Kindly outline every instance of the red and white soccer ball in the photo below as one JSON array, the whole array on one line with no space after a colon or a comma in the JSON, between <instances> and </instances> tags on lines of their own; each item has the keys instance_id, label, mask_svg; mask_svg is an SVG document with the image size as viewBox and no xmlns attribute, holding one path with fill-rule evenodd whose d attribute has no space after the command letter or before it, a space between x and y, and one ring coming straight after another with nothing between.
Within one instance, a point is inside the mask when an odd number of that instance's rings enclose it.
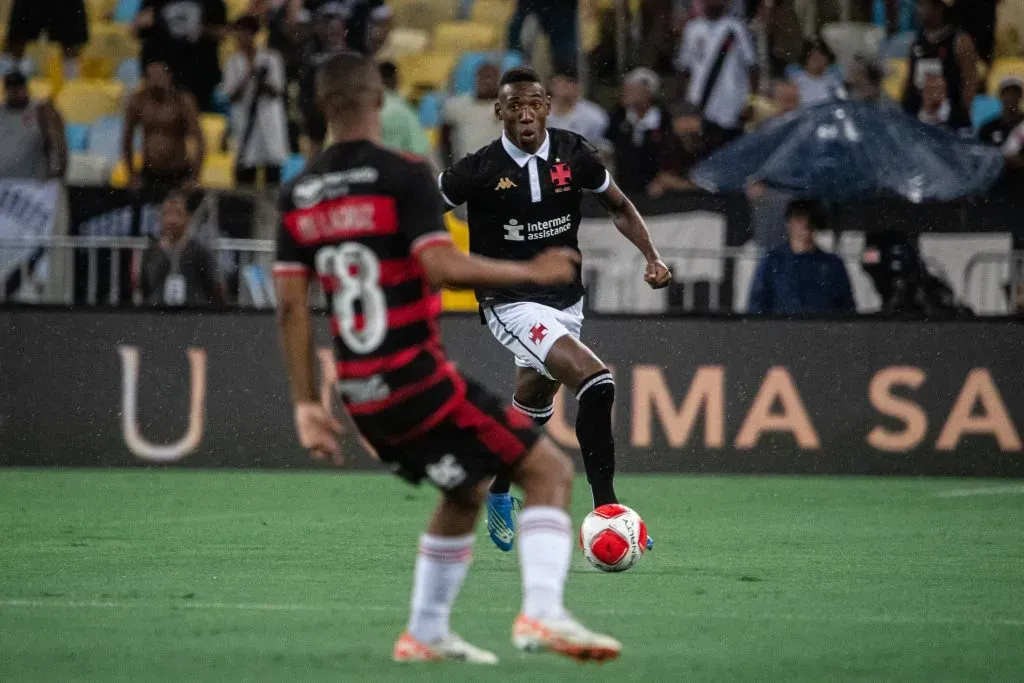
<instances>
[{"instance_id":1,"label":"red and white soccer ball","mask_svg":"<svg viewBox=\"0 0 1024 683\"><path fill-rule=\"evenodd\" d=\"M605 572L621 572L632 568L640 559L647 550L647 530L644 521L633 509L620 504L607 504L599 507L587 515L580 528L580 546L586 559L595 567Z\"/></svg>"}]
</instances>

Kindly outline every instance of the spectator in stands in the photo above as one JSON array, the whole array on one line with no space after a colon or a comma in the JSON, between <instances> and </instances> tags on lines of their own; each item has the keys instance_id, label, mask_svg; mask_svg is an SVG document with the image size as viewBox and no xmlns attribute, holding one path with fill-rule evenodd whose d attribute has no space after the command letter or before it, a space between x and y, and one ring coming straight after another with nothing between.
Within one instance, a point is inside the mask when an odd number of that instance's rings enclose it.
<instances>
[{"instance_id":1,"label":"spectator in stands","mask_svg":"<svg viewBox=\"0 0 1024 683\"><path fill-rule=\"evenodd\" d=\"M946 82L940 74L931 74L926 77L924 86L922 90L922 102L918 117L921 122L941 127L966 137L973 133L971 126L955 126L952 114L952 106L947 96L948 90Z\"/></svg>"},{"instance_id":2,"label":"spectator in stands","mask_svg":"<svg viewBox=\"0 0 1024 683\"><path fill-rule=\"evenodd\" d=\"M144 186L167 190L197 184L205 153L205 145L199 121L199 114L195 99L191 94L175 87L169 67L161 62L152 62L146 66L144 86L130 97L126 110L122 136L122 156L129 174L130 186L136 188ZM137 173L134 161L135 131L142 128L142 169ZM193 143L194 156L189 158L189 140Z\"/></svg>"},{"instance_id":3,"label":"spectator in stands","mask_svg":"<svg viewBox=\"0 0 1024 683\"><path fill-rule=\"evenodd\" d=\"M804 42L800 63L802 67L789 77L799 88L801 105L805 107L833 99L843 88L842 80L831 68L835 62L835 55L825 42L818 37Z\"/></svg>"},{"instance_id":4,"label":"spectator in stands","mask_svg":"<svg viewBox=\"0 0 1024 683\"><path fill-rule=\"evenodd\" d=\"M846 87L849 97L856 101L884 106L892 106L896 104L886 95L883 85L884 73L881 67L864 56L856 56L848 67Z\"/></svg>"},{"instance_id":5,"label":"spectator in stands","mask_svg":"<svg viewBox=\"0 0 1024 683\"><path fill-rule=\"evenodd\" d=\"M657 175L647 186L646 191L648 196L656 198L667 192L677 192L693 189L694 185L688 178L689 172L706 153L704 138L702 134L702 122L699 112L691 103L683 101L679 106L672 119L671 132L663 143Z\"/></svg>"},{"instance_id":6,"label":"spectator in stands","mask_svg":"<svg viewBox=\"0 0 1024 683\"><path fill-rule=\"evenodd\" d=\"M287 125L284 103L284 93L286 86L283 60L277 51L257 47L255 39L260 27L259 18L249 15L236 21L234 33L239 50L227 61L223 88L232 104L231 119L237 144L236 179L240 185L252 185L256 183L258 171L262 169L266 186L279 185L281 168L288 156Z\"/></svg>"},{"instance_id":7,"label":"spectator in stands","mask_svg":"<svg viewBox=\"0 0 1024 683\"><path fill-rule=\"evenodd\" d=\"M660 89L660 78L648 68L637 68L627 74L624 79L621 104L612 114L606 135L614 149L615 167L620 187L627 192L644 192L660 172L663 146L672 134L670 117L658 100Z\"/></svg>"},{"instance_id":8,"label":"spectator in stands","mask_svg":"<svg viewBox=\"0 0 1024 683\"><path fill-rule=\"evenodd\" d=\"M19 69L23 68L21 62L28 44L39 39L44 31L48 41L60 44L63 49L65 78L75 77L77 73L76 59L81 47L87 43L89 38L87 13L84 0L15 0L11 3L6 42L6 51L12 55Z\"/></svg>"},{"instance_id":9,"label":"spectator in stands","mask_svg":"<svg viewBox=\"0 0 1024 683\"><path fill-rule=\"evenodd\" d=\"M801 92L796 83L788 80L777 80L772 87L772 102L774 106L776 115L783 115L798 110L801 104Z\"/></svg>"},{"instance_id":10,"label":"spectator in stands","mask_svg":"<svg viewBox=\"0 0 1024 683\"><path fill-rule=\"evenodd\" d=\"M1010 135L1024 120L1024 115L1021 111L1021 101L1024 94L1024 81L1016 77L1006 77L999 83L999 95L1002 106L1001 114L983 125L979 131L979 139L984 143L995 146L1001 146L1006 142Z\"/></svg>"},{"instance_id":11,"label":"spectator in stands","mask_svg":"<svg viewBox=\"0 0 1024 683\"><path fill-rule=\"evenodd\" d=\"M349 49L346 39L348 10L345 4L337 0L330 0L319 5L313 16L313 31L303 45L299 80L300 90L300 105L303 121L303 130L310 143L309 153L314 156L322 149L327 133L326 122L317 104L315 86L316 69L332 55Z\"/></svg>"},{"instance_id":12,"label":"spectator in stands","mask_svg":"<svg viewBox=\"0 0 1024 683\"><path fill-rule=\"evenodd\" d=\"M748 101L749 93L757 91L758 71L758 54L746 25L738 19L725 15L724 0L703 0L704 16L687 23L676 64L688 81L687 99L702 112L704 133L713 149L727 143L743 134L743 121L751 116Z\"/></svg>"},{"instance_id":13,"label":"spectator in stands","mask_svg":"<svg viewBox=\"0 0 1024 683\"><path fill-rule=\"evenodd\" d=\"M494 103L498 95L500 76L500 70L495 64L484 63L477 69L474 93L450 97L444 104L443 121L440 132L440 144L443 165L454 163L463 157L478 150L500 136L502 132L501 121L495 116Z\"/></svg>"},{"instance_id":14,"label":"spectator in stands","mask_svg":"<svg viewBox=\"0 0 1024 683\"><path fill-rule=\"evenodd\" d=\"M68 164L68 153L63 122L58 112L49 102L32 102L29 96L27 80L20 72L14 71L4 76L4 102L0 112L0 179L34 179L63 178Z\"/></svg>"},{"instance_id":15,"label":"spectator in stands","mask_svg":"<svg viewBox=\"0 0 1024 683\"><path fill-rule=\"evenodd\" d=\"M142 42L142 65L160 62L168 65L179 88L192 94L202 111L213 111L213 93L221 78L219 58L219 45L226 35L226 9L224 0L143 0L134 24L137 34Z\"/></svg>"},{"instance_id":16,"label":"spectator in stands","mask_svg":"<svg viewBox=\"0 0 1024 683\"><path fill-rule=\"evenodd\" d=\"M767 61L771 78L782 78L790 65L798 62L803 47L804 37L802 23L796 7L800 0L774 0L760 3L758 11L758 23L763 27Z\"/></svg>"},{"instance_id":17,"label":"spectator in stands","mask_svg":"<svg viewBox=\"0 0 1024 683\"><path fill-rule=\"evenodd\" d=\"M977 54L973 40L969 34L956 28L951 21L950 8L955 0L918 0L918 12L921 28L910 50L909 75L902 100L903 109L912 116L918 116L924 104L924 87L929 76L942 76L946 90L944 99L948 101L950 109L946 123L951 129L960 130L971 127L970 107L978 88Z\"/></svg>"},{"instance_id":18,"label":"spectator in stands","mask_svg":"<svg viewBox=\"0 0 1024 683\"><path fill-rule=\"evenodd\" d=\"M214 254L190 237L190 212L186 195L175 190L166 196L161 209L161 222L159 239L142 257L142 290L147 304L155 306L199 306L226 305L228 300L225 288L220 279Z\"/></svg>"},{"instance_id":19,"label":"spectator in stands","mask_svg":"<svg viewBox=\"0 0 1024 683\"><path fill-rule=\"evenodd\" d=\"M824 221L820 207L813 200L797 200L790 203L786 213L788 243L767 251L759 264L752 283L748 308L749 312L763 314L798 314L853 313L855 309L851 284L843 261L835 255L820 250L814 242L814 230L821 227Z\"/></svg>"},{"instance_id":20,"label":"spectator in stands","mask_svg":"<svg viewBox=\"0 0 1024 683\"><path fill-rule=\"evenodd\" d=\"M398 92L398 74L396 66L390 62L380 63L381 76L386 89L384 104L381 111L382 141L385 146L398 150L424 156L430 153L430 143L420 124L418 115Z\"/></svg>"},{"instance_id":21,"label":"spectator in stands","mask_svg":"<svg viewBox=\"0 0 1024 683\"><path fill-rule=\"evenodd\" d=\"M347 6L348 13L346 38L349 48L355 51L370 55L376 54L385 43L392 27L393 17L393 10L382 0L349 0Z\"/></svg>"},{"instance_id":22,"label":"spectator in stands","mask_svg":"<svg viewBox=\"0 0 1024 683\"><path fill-rule=\"evenodd\" d=\"M539 21L542 29L550 41L553 66L556 73L568 73L577 69L578 43L579 3L574 0L518 0L516 8L509 25L508 42L508 50L523 52L522 31L523 25L527 17L534 14Z\"/></svg>"},{"instance_id":23,"label":"spectator in stands","mask_svg":"<svg viewBox=\"0 0 1024 683\"><path fill-rule=\"evenodd\" d=\"M953 23L971 36L976 46L978 57L986 63L991 63L993 59L996 40L997 16L997 6L1003 0L956 0L952 7L952 13Z\"/></svg>"},{"instance_id":24,"label":"spectator in stands","mask_svg":"<svg viewBox=\"0 0 1024 683\"><path fill-rule=\"evenodd\" d=\"M570 130L582 136L600 149L607 149L609 145L604 137L609 121L608 114L598 105L582 97L582 88L575 71L555 75L552 79L550 87L551 101L551 112L547 120L547 127Z\"/></svg>"}]
</instances>

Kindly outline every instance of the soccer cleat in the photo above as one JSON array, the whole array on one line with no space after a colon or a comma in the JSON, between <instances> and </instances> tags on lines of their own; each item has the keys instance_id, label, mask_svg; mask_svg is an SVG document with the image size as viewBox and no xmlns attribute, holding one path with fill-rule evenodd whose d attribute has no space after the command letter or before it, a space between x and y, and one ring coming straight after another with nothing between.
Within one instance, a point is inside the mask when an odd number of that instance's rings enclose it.
<instances>
[{"instance_id":1,"label":"soccer cleat","mask_svg":"<svg viewBox=\"0 0 1024 683\"><path fill-rule=\"evenodd\" d=\"M654 544L653 539L649 536L648 535L646 545L646 550L650 552L653 548Z\"/></svg>"},{"instance_id":2,"label":"soccer cleat","mask_svg":"<svg viewBox=\"0 0 1024 683\"><path fill-rule=\"evenodd\" d=\"M474 646L468 643L455 634L450 634L436 644L429 645L419 642L408 633L404 633L394 645L392 659L397 662L409 663L416 662L457 661L476 664L498 664L498 657L492 653Z\"/></svg>"},{"instance_id":3,"label":"soccer cleat","mask_svg":"<svg viewBox=\"0 0 1024 683\"><path fill-rule=\"evenodd\" d=\"M569 615L556 619L534 619L521 614L514 623L512 639L515 647L526 652L552 652L580 661L596 661L601 662L616 659L621 651L621 643L610 636L591 632Z\"/></svg>"},{"instance_id":4,"label":"soccer cleat","mask_svg":"<svg viewBox=\"0 0 1024 683\"><path fill-rule=\"evenodd\" d=\"M522 505L521 501L515 498L508 493L496 494L490 493L487 500L487 527L491 540L501 551L508 552L512 550L515 537L515 517Z\"/></svg>"}]
</instances>

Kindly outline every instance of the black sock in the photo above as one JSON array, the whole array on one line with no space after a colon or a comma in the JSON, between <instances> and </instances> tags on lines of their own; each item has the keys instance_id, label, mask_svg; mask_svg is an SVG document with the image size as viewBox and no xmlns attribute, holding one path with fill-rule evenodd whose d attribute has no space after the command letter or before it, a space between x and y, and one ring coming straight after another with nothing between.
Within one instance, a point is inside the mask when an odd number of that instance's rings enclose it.
<instances>
[{"instance_id":1,"label":"black sock","mask_svg":"<svg viewBox=\"0 0 1024 683\"><path fill-rule=\"evenodd\" d=\"M513 407L531 418L538 427L541 427L549 421L553 414L553 405L543 409L537 409L526 407L513 398ZM495 494L501 494L510 492L511 482L510 477L506 474L499 474L494 480L490 488L490 493Z\"/></svg>"},{"instance_id":2,"label":"black sock","mask_svg":"<svg viewBox=\"0 0 1024 683\"><path fill-rule=\"evenodd\" d=\"M592 490L594 507L617 502L613 482L615 466L615 447L612 426L612 410L615 393L614 382L610 371L604 370L584 380L577 393L579 405L576 423L576 431L588 480Z\"/></svg>"}]
</instances>

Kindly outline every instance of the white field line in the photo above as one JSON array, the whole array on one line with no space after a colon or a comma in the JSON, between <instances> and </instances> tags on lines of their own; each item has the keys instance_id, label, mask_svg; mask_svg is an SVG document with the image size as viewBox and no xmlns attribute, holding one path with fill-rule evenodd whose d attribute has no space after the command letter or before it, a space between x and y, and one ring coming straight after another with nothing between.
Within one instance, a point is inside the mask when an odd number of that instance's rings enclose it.
<instances>
[{"instance_id":1,"label":"white field line","mask_svg":"<svg viewBox=\"0 0 1024 683\"><path fill-rule=\"evenodd\" d=\"M937 493L936 492L935 497L944 498L952 498L978 496L1007 495L1024 495L1024 484L1020 485L1013 485L954 489Z\"/></svg>"},{"instance_id":2,"label":"white field line","mask_svg":"<svg viewBox=\"0 0 1024 683\"><path fill-rule=\"evenodd\" d=\"M405 606L391 605L358 605L337 603L313 604L176 601L63 600L44 599L0 598L0 609L115 609L134 610L173 609L213 611L294 612L318 613L341 612L348 613L369 612L402 615L409 609ZM657 612L657 616L680 620L699 620L706 619L748 621L782 621L793 622L913 625L992 626L1024 629L1024 618L975 618L967 616L923 616L892 614L873 615L831 614L825 615L770 613L757 614L710 612ZM479 605L458 605L457 612L514 616L510 610ZM649 610L589 609L588 614L603 616L648 616L653 612Z\"/></svg>"}]
</instances>

